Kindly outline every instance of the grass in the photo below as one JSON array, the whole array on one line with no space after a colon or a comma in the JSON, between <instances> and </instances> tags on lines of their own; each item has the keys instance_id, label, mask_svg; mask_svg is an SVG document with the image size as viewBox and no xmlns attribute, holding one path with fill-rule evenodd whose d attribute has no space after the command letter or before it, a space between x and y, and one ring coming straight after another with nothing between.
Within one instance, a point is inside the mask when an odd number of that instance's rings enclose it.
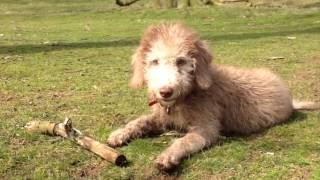
<instances>
[{"instance_id":1,"label":"grass","mask_svg":"<svg viewBox=\"0 0 320 180\"><path fill-rule=\"evenodd\" d=\"M181 9L156 10L137 6L121 9L113 5L113 1L88 0L70 1L36 0L6 1L0 4L0 164L0 179L88 179L148 179L165 178L153 168L153 160L175 137L160 137L139 139L119 149L126 154L130 161L129 167L123 168L116 167L62 138L28 133L23 128L26 123L32 120L47 120L60 123L67 116L72 118L75 126L87 134L101 141L105 141L111 131L123 125L138 116L149 112L145 90L131 90L127 85L130 74L130 57L138 43L141 33L148 25L165 20L181 20L199 32L201 36L209 42L215 55L215 63L229 64L239 67L268 67L284 78L291 88L295 99L320 100L320 16L319 9L305 8L246 7L242 6L204 7ZM217 145L185 160L171 178L179 177L188 179L320 179L320 112L298 112L288 122L261 133L246 137L230 137L222 139ZM283 57L283 59L275 59L271 57Z\"/></svg>"}]
</instances>

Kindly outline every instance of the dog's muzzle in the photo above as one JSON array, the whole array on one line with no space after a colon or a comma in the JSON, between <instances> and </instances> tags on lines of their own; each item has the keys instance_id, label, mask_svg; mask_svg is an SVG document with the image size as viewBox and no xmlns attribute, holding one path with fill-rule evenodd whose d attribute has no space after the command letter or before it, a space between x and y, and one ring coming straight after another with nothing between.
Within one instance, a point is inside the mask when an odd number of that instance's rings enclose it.
<instances>
[{"instance_id":1,"label":"dog's muzzle","mask_svg":"<svg viewBox=\"0 0 320 180\"><path fill-rule=\"evenodd\" d=\"M158 103L162 106L160 107L164 107L166 111L167 114L170 114L171 110L171 107L174 105L175 101L176 100L166 101L154 99L152 100L150 100L148 104L150 106L152 106Z\"/></svg>"}]
</instances>

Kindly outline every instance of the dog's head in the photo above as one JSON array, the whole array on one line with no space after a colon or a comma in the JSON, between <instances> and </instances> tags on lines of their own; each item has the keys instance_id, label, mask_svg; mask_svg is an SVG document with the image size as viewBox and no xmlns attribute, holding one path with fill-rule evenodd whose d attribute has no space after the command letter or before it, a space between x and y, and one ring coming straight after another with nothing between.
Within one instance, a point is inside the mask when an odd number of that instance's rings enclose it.
<instances>
[{"instance_id":1,"label":"dog's head","mask_svg":"<svg viewBox=\"0 0 320 180\"><path fill-rule=\"evenodd\" d=\"M181 23L164 23L154 26L150 26L143 35L140 45L133 56L132 61L133 72L130 85L135 88L141 87L146 84L150 93L151 93L161 105L170 106L175 103L178 98L184 97L196 87L201 89L205 89L209 88L211 84L211 80L209 64L211 63L212 57L205 43L201 41L196 33Z\"/></svg>"}]
</instances>

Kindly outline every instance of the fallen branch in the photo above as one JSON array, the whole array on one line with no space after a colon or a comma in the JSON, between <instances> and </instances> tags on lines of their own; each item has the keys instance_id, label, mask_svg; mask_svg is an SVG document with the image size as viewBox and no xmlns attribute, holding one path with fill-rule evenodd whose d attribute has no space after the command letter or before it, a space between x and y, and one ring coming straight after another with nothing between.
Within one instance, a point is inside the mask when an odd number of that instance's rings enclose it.
<instances>
[{"instance_id":1,"label":"fallen branch","mask_svg":"<svg viewBox=\"0 0 320 180\"><path fill-rule=\"evenodd\" d=\"M53 123L46 121L31 121L24 127L30 132L45 134L54 135L54 136L58 135L71 140L75 142L81 146L82 147L98 155L104 159L118 166L123 166L127 164L127 160L125 156L117 152L116 150L89 137L84 135L78 130L72 127L72 123L70 119L66 118L64 122L65 123Z\"/></svg>"}]
</instances>

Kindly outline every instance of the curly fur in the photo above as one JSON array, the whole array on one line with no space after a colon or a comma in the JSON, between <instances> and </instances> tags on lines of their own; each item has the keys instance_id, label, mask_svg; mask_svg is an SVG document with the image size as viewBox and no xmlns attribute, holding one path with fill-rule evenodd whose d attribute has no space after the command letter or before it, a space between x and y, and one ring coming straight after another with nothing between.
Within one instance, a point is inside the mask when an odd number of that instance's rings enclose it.
<instances>
[{"instance_id":1,"label":"curly fur","mask_svg":"<svg viewBox=\"0 0 320 180\"><path fill-rule=\"evenodd\" d=\"M181 161L185 157L215 143L221 133L229 133L248 134L260 131L285 121L289 118L294 109L290 92L286 84L276 75L266 69L240 69L232 67L219 65L212 65L212 57L205 42L201 41L196 33L181 23L162 23L158 25L149 27L143 36L140 45L133 56L132 61L133 72L130 85L136 88L146 85L149 90L150 99L159 102L152 106L153 113L139 118L129 123L123 128L119 129L111 134L107 142L112 146L120 146L126 144L129 140L154 132L161 133L171 129L186 132L185 136L174 141L172 145L158 156L155 163L160 170L168 170L178 165ZM171 99L162 99L160 91L164 88L170 88L174 91ZM176 61L180 57L184 59L180 64Z\"/></svg>"}]
</instances>

